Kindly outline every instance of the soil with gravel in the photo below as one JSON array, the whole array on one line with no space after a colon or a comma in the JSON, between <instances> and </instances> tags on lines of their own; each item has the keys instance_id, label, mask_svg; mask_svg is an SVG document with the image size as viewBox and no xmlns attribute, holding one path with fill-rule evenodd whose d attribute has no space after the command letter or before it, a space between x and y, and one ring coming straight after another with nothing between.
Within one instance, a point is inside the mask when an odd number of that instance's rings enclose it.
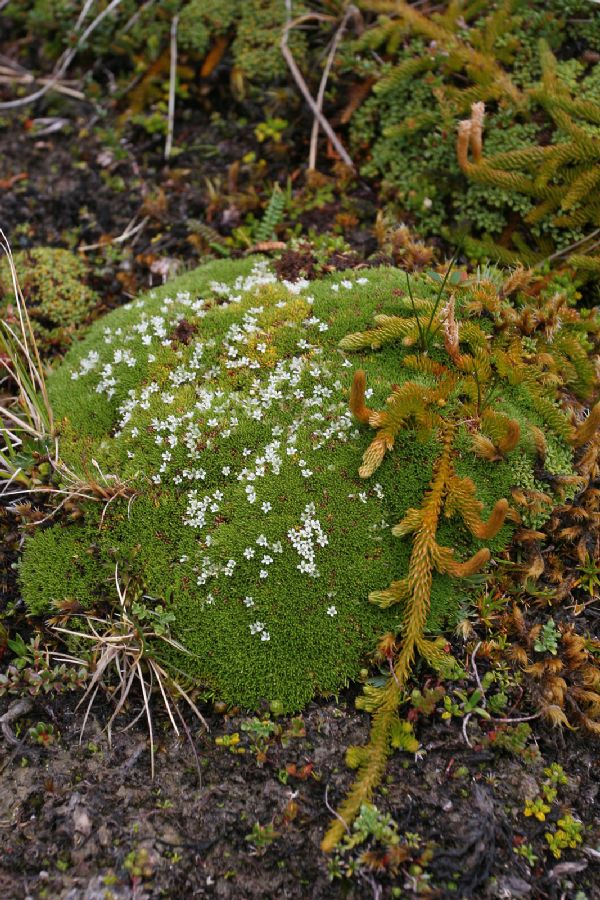
<instances>
[{"instance_id":1,"label":"soil with gravel","mask_svg":"<svg viewBox=\"0 0 600 900\"><path fill-rule=\"evenodd\" d=\"M140 723L126 732L116 732L109 747L102 725L110 707L97 705L81 735L84 713L73 694L56 703L41 699L21 722L21 734L1 745L2 791L0 797L0 896L20 900L29 897L92 900L103 898L215 897L364 898L373 897L600 898L600 854L596 848L600 833L598 760L594 748L577 739L564 745L555 732L539 740L545 763L534 764L478 746L476 726L471 732L471 748L464 743L460 725L428 720L417 732L425 752L420 759L398 753L390 763L386 785L376 800L380 811L390 813L414 847L395 875L386 870L385 852L374 852L379 864L357 866L354 876L331 878L330 863L318 846L330 817L329 807L338 803L352 776L343 763L343 748L367 738L368 718L355 712L350 694L336 702L312 703L301 717L276 719L278 733L258 742L248 715L210 715L208 732L188 720L189 737L176 738L165 714L155 720L157 754L155 779L151 780L148 735ZM534 796L543 765L559 761L569 776L561 800L591 828L582 848L548 864L529 866L514 851L525 839L544 860L544 833L552 823L523 818L524 798ZM44 749L26 738L28 722L53 722L56 740ZM342 863L357 859L367 844L339 856ZM237 734L241 740L228 748L215 740Z\"/></svg>"}]
</instances>

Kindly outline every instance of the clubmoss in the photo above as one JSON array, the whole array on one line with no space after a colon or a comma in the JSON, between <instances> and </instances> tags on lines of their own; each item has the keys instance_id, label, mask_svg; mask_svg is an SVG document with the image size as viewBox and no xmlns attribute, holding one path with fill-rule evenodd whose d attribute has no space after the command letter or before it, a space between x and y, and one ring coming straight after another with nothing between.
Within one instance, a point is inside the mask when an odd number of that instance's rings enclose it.
<instances>
[{"instance_id":1,"label":"clubmoss","mask_svg":"<svg viewBox=\"0 0 600 900\"><path fill-rule=\"evenodd\" d=\"M388 268L333 275L315 282L279 283L263 260L213 262L109 314L94 325L49 378L48 389L60 431L61 458L72 479L128 488L126 497L113 488L112 500L81 501L85 518L66 527L55 524L27 540L21 568L22 594L32 613L49 613L71 598L92 610L101 596L115 598L115 566L176 615L172 634L190 653L173 655L169 662L226 699L253 708L262 700L278 700L284 710L300 709L315 693L334 693L355 675L383 631L400 631L402 608L379 609L366 601L370 591L388 586L391 575L408 571L411 544L393 536L390 528L420 503L432 480L439 439L408 426L396 436L395 448L371 479L361 479L357 471L373 434L356 421L347 406L355 369L366 371L369 406L384 408L391 384L436 384L435 376L402 364L412 351L398 342L346 352L338 346L345 336L367 329L375 315L408 316L405 274ZM461 425L453 450L456 474L473 479L486 516L525 479L534 476L537 446L524 426L518 443L493 464L470 453L469 425ZM495 412L550 434L563 466L571 456L565 439L554 435L526 381L507 386L494 400ZM455 514L439 523L438 541L457 550L457 558L486 546L496 553L506 545L512 528L505 524L492 539L478 541ZM454 616L468 588L448 575L435 575L427 628L436 633ZM431 302L440 286L434 277L423 275L411 279L418 303ZM485 290L478 285L461 289L464 308ZM491 336L490 316L479 316L480 325ZM461 401L449 396L448 410ZM432 359L444 349L432 346Z\"/></svg>"},{"instance_id":2,"label":"clubmoss","mask_svg":"<svg viewBox=\"0 0 600 900\"><path fill-rule=\"evenodd\" d=\"M587 2L558 0L501 0L492 4L472 3L462 0L424 11L403 0L388 4L365 2L365 9L380 13L378 21L341 50L348 73L360 73L373 84L372 92L352 117L350 126L351 142L356 158L363 157L362 173L383 178L395 212L423 234L453 236L466 231L472 237L487 235L484 246L471 242L466 247L474 257L514 262L518 259L532 263L584 237L580 222L561 222L559 227L547 216L528 221L536 205L532 196L498 182L482 184L466 178L458 166L450 138L474 101L485 101L487 110L486 151L490 156L518 155L522 151L565 139L560 124L550 115L538 89L543 67L538 43L543 40L558 54L557 77L568 82L573 95L592 103L597 102L599 72L595 53L600 41L600 24ZM510 257L489 250L497 242Z\"/></svg>"},{"instance_id":3,"label":"clubmoss","mask_svg":"<svg viewBox=\"0 0 600 900\"><path fill-rule=\"evenodd\" d=\"M98 295L87 285L88 269L79 257L67 250L56 248L42 247L19 252L15 256L15 264L35 335L41 350L46 354L60 352L67 348L98 301ZM4 259L0 264L0 313L9 322L17 316L11 276L8 263Z\"/></svg>"}]
</instances>

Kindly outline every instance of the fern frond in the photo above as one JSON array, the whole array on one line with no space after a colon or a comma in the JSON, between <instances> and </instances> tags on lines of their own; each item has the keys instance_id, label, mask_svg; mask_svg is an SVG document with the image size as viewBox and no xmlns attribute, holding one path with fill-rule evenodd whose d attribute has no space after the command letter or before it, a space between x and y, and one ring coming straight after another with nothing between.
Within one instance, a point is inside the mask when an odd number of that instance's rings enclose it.
<instances>
[{"instance_id":1,"label":"fern frond","mask_svg":"<svg viewBox=\"0 0 600 900\"><path fill-rule=\"evenodd\" d=\"M576 269L587 272L591 274L600 274L600 256L589 256L581 254L571 254L568 258L568 262Z\"/></svg>"},{"instance_id":2,"label":"fern frond","mask_svg":"<svg viewBox=\"0 0 600 900\"><path fill-rule=\"evenodd\" d=\"M446 506L446 514L451 515L456 512L460 515L471 533L479 539L489 539L495 537L504 523L509 507L508 501L504 499L498 500L488 520L484 521L481 517L483 505L476 497L476 488L471 479L454 476L449 482Z\"/></svg>"},{"instance_id":3,"label":"fern frond","mask_svg":"<svg viewBox=\"0 0 600 900\"><path fill-rule=\"evenodd\" d=\"M254 236L256 242L258 243L271 240L275 234L275 230L282 220L286 202L286 195L277 184L275 184L267 207L261 221L256 229Z\"/></svg>"},{"instance_id":4,"label":"fern frond","mask_svg":"<svg viewBox=\"0 0 600 900\"><path fill-rule=\"evenodd\" d=\"M392 528L392 533L394 536L401 537L411 533L421 527L423 520L423 513L422 509L418 509L410 508L407 512L401 522L396 525Z\"/></svg>"},{"instance_id":5,"label":"fern frond","mask_svg":"<svg viewBox=\"0 0 600 900\"><path fill-rule=\"evenodd\" d=\"M499 450L503 453L509 452L516 447L520 439L520 427L517 421L503 414L487 409L484 413L482 419L482 426L484 430L492 439Z\"/></svg>"},{"instance_id":6,"label":"fern frond","mask_svg":"<svg viewBox=\"0 0 600 900\"><path fill-rule=\"evenodd\" d=\"M477 456L490 462L498 461L502 459L502 455L491 439L479 432L472 436L471 443L471 448Z\"/></svg>"},{"instance_id":7,"label":"fern frond","mask_svg":"<svg viewBox=\"0 0 600 900\"><path fill-rule=\"evenodd\" d=\"M531 384L528 384L534 396L537 411L548 425L561 437L567 441L571 439L573 430L570 422L567 417L559 407L542 395L539 389L539 385L536 385L534 390L531 389Z\"/></svg>"},{"instance_id":8,"label":"fern frond","mask_svg":"<svg viewBox=\"0 0 600 900\"><path fill-rule=\"evenodd\" d=\"M394 439L392 435L381 431L373 440L363 455L363 463L359 470L359 476L362 478L368 478L379 468L385 456L386 452L392 449L394 445Z\"/></svg>"},{"instance_id":9,"label":"fern frond","mask_svg":"<svg viewBox=\"0 0 600 900\"><path fill-rule=\"evenodd\" d=\"M432 410L431 406L448 395L455 385L455 379L451 376L442 381L435 389L428 389L413 382L407 382L399 388L395 388L387 401L387 410L372 412L368 423L373 427L378 428L377 434L363 456L363 464L359 470L360 478L367 478L379 467L387 451L393 448L396 436L411 418L426 433L434 428L439 418L438 413Z\"/></svg>"},{"instance_id":10,"label":"fern frond","mask_svg":"<svg viewBox=\"0 0 600 900\"><path fill-rule=\"evenodd\" d=\"M570 186L564 198L561 203L561 207L566 210L572 209L577 204L594 191L600 184L600 166L593 168L586 168Z\"/></svg>"},{"instance_id":11,"label":"fern frond","mask_svg":"<svg viewBox=\"0 0 600 900\"><path fill-rule=\"evenodd\" d=\"M422 354L412 354L405 356L402 360L402 365L420 373L432 375L439 378L448 374L449 370L445 365L429 357Z\"/></svg>"},{"instance_id":12,"label":"fern frond","mask_svg":"<svg viewBox=\"0 0 600 900\"><path fill-rule=\"evenodd\" d=\"M547 451L547 443L543 432L539 427L529 424L529 431L533 439L537 454L542 461L545 459Z\"/></svg>"}]
</instances>

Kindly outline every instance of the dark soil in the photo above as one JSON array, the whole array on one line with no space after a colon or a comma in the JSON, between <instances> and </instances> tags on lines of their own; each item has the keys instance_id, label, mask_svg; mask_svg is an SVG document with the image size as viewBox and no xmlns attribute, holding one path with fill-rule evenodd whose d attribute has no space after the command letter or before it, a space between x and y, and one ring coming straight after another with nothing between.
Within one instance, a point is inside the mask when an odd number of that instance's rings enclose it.
<instances>
[{"instance_id":1,"label":"dark soil","mask_svg":"<svg viewBox=\"0 0 600 900\"><path fill-rule=\"evenodd\" d=\"M310 705L290 733L291 719L277 720L282 732L257 749L255 736L243 730L250 717L212 715L208 734L189 721L200 769L187 739L176 739L165 715L156 717L157 770L154 782L150 779L148 739L141 725L114 735L110 749L101 727L107 708L94 710L80 742L83 715L73 695L59 703L39 699L22 724L20 743L4 743L0 752L3 786L0 802L0 892L6 898L44 897L77 900L116 897L295 897L334 898L446 896L494 898L533 897L600 897L600 854L597 849L600 826L598 760L593 747L547 735L541 744L545 763L531 763L463 742L460 725L428 722L418 731L425 753L421 760L398 753L389 765L389 778L376 803L397 821L400 834L411 836L416 849L395 875L361 866L353 877L330 880L327 861L318 846L330 816L326 803L337 804L351 777L343 762L343 748L367 738L368 717L354 713L351 699ZM582 847L557 861L548 855L543 834L553 822L523 818L524 799L535 795L544 764L560 761L569 777L561 793L562 807L571 809L591 828ZM59 736L49 748L41 748L25 738L27 722L52 721ZM526 840L543 862L529 868L513 850ZM262 846L249 839L256 824L273 827L276 836ZM235 753L214 739L238 732L244 753ZM366 844L342 857L347 863L370 845ZM470 726L469 735L474 743L479 729ZM422 861L427 848L432 859Z\"/></svg>"}]
</instances>

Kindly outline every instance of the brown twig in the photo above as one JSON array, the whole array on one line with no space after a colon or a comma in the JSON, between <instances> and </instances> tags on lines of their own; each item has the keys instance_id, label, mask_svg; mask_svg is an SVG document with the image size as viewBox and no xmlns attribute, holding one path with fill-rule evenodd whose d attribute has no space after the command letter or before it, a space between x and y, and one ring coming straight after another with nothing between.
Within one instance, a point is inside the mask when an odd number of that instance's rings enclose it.
<instances>
[{"instance_id":1,"label":"brown twig","mask_svg":"<svg viewBox=\"0 0 600 900\"><path fill-rule=\"evenodd\" d=\"M177 57L178 53L177 42L177 30L180 16L176 15L172 18L170 33L170 74L168 104L168 124L164 155L165 160L169 159L172 148L175 110L175 92L177 77Z\"/></svg>"},{"instance_id":2,"label":"brown twig","mask_svg":"<svg viewBox=\"0 0 600 900\"><path fill-rule=\"evenodd\" d=\"M330 49L323 71L316 100L316 104L321 114L327 82L339 43L342 38L348 22L352 18L356 18L360 16L358 9L354 5L350 5L346 11L337 29L332 41ZM315 115L311 134L308 169L310 171L316 169L317 151L317 146L319 130L319 118Z\"/></svg>"},{"instance_id":3,"label":"brown twig","mask_svg":"<svg viewBox=\"0 0 600 900\"><path fill-rule=\"evenodd\" d=\"M307 19L319 18L321 20L331 21L331 17L314 14L307 16L302 16L294 20L291 19L291 0L286 0L286 6L288 14L288 21L284 24L280 45L282 53L294 79L320 126L328 137L339 156L348 167L355 169L354 163L343 146L330 124L324 116L311 94L296 62L288 46L288 38L290 30Z\"/></svg>"}]
</instances>

